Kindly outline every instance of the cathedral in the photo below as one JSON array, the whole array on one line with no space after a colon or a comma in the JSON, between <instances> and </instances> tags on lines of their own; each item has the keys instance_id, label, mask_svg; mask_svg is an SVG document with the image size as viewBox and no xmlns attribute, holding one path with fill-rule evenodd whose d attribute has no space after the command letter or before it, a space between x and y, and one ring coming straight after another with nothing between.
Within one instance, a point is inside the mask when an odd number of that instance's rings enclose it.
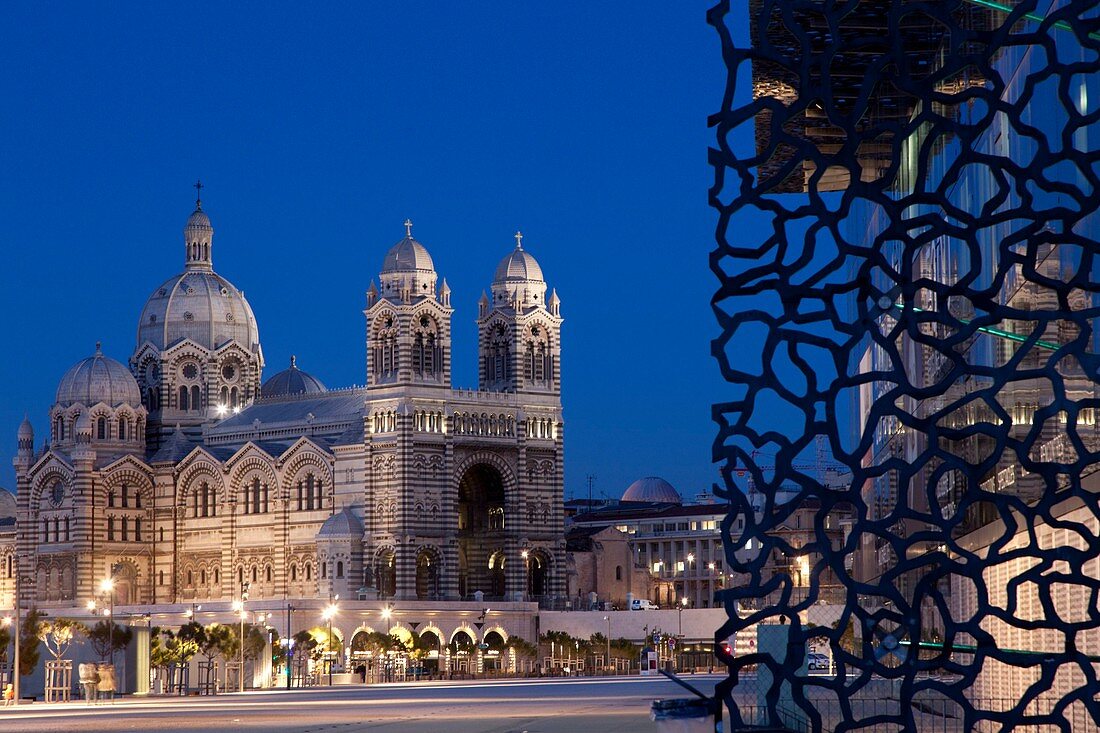
<instances>
[{"instance_id":1,"label":"cathedral","mask_svg":"<svg viewBox=\"0 0 1100 733\"><path fill-rule=\"evenodd\" d=\"M113 578L115 605L132 606L231 601L246 592L251 600L289 601L326 599L458 602L466 600L534 601L560 597L564 590L563 427L560 385L560 302L518 233L478 303L479 389L451 388L451 291L406 220L403 237L385 253L377 282L370 282L365 305L366 387L330 388L295 363L267 378L257 320L243 292L213 269L213 226L199 199L184 228L184 269L155 288L140 311L133 350L125 364L97 349L63 374L39 448L29 420L18 428L16 532L0 536L0 594L12 595L16 575L31 581L19 590L25 606L75 608L96 597L103 578Z\"/></svg>"}]
</instances>

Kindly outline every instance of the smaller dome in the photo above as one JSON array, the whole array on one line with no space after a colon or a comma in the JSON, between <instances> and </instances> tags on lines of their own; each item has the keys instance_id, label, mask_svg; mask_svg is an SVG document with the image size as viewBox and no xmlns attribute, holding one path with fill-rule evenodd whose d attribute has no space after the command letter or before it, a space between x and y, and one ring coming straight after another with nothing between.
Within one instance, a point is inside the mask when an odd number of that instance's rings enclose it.
<instances>
[{"instance_id":1,"label":"smaller dome","mask_svg":"<svg viewBox=\"0 0 1100 733\"><path fill-rule=\"evenodd\" d=\"M211 221L207 214L201 208L201 202L190 216L185 226L186 231L194 228L210 230L212 232L212 226Z\"/></svg>"},{"instance_id":2,"label":"smaller dome","mask_svg":"<svg viewBox=\"0 0 1100 733\"><path fill-rule=\"evenodd\" d=\"M350 507L346 507L338 513L333 515L323 523L316 537L340 537L344 536L361 537L363 530L363 526L359 519L352 513Z\"/></svg>"},{"instance_id":3,"label":"smaller dome","mask_svg":"<svg viewBox=\"0 0 1100 733\"><path fill-rule=\"evenodd\" d=\"M20 439L29 439L33 441L33 427L26 414L19 427L17 437Z\"/></svg>"},{"instance_id":4,"label":"smaller dome","mask_svg":"<svg viewBox=\"0 0 1100 733\"><path fill-rule=\"evenodd\" d=\"M266 397L302 394L322 393L327 391L325 386L317 379L311 375L299 369L296 365L296 357L292 356L289 368L274 375L264 382L261 388L261 396Z\"/></svg>"},{"instance_id":5,"label":"smaller dome","mask_svg":"<svg viewBox=\"0 0 1100 733\"><path fill-rule=\"evenodd\" d=\"M533 256L522 249L522 233L516 232L516 248L499 263L494 275L494 282L519 281L543 281L544 277L540 266Z\"/></svg>"},{"instance_id":6,"label":"smaller dome","mask_svg":"<svg viewBox=\"0 0 1100 733\"><path fill-rule=\"evenodd\" d=\"M411 236L412 221L405 220L406 236L391 247L384 259L382 273L410 272L421 271L434 271L434 263L426 248Z\"/></svg>"},{"instance_id":7,"label":"smaller dome","mask_svg":"<svg viewBox=\"0 0 1100 733\"><path fill-rule=\"evenodd\" d=\"M682 504L682 498L672 485L660 477L646 477L635 481L625 490L621 500L625 502L636 502Z\"/></svg>"},{"instance_id":8,"label":"smaller dome","mask_svg":"<svg viewBox=\"0 0 1100 733\"><path fill-rule=\"evenodd\" d=\"M77 403L89 406L102 402L112 407L125 404L135 407L141 406L140 390L136 381L126 366L102 353L101 345L97 343L95 354L79 362L70 369L60 381L56 395L56 403L64 407Z\"/></svg>"}]
</instances>

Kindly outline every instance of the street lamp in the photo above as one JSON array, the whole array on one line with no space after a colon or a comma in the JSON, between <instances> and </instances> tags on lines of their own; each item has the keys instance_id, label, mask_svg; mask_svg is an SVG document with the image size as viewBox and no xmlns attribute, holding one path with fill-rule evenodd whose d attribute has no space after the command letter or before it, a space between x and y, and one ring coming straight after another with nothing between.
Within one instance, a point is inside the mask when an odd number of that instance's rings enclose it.
<instances>
[{"instance_id":1,"label":"street lamp","mask_svg":"<svg viewBox=\"0 0 1100 733\"><path fill-rule=\"evenodd\" d=\"M240 600L233 602L233 610L239 614L240 631L239 642L239 667L238 672L239 692L243 693L244 689L244 625L246 614L244 605L248 598L250 582L244 581L241 585L241 595Z\"/></svg>"},{"instance_id":2,"label":"street lamp","mask_svg":"<svg viewBox=\"0 0 1100 733\"><path fill-rule=\"evenodd\" d=\"M110 663L113 669L114 663L114 653L113 638L114 616L113 612L114 596L114 582L113 576L105 579L101 582L100 587L101 591L109 595L109 607L107 610L107 619L109 635Z\"/></svg>"},{"instance_id":3,"label":"street lamp","mask_svg":"<svg viewBox=\"0 0 1100 733\"><path fill-rule=\"evenodd\" d=\"M607 626L606 651L607 655L606 660L606 666L609 668L611 665L610 660L611 622L611 618L609 614L608 616L604 616L604 620L607 621Z\"/></svg>"},{"instance_id":4,"label":"street lamp","mask_svg":"<svg viewBox=\"0 0 1100 733\"><path fill-rule=\"evenodd\" d=\"M332 630L332 620L338 610L337 605L332 601L324 610L322 615L328 624L328 633L326 643L328 650L331 654L333 645ZM331 687L333 683L333 661L330 657L328 660L328 668L329 686ZM326 657L330 656L326 653Z\"/></svg>"}]
</instances>

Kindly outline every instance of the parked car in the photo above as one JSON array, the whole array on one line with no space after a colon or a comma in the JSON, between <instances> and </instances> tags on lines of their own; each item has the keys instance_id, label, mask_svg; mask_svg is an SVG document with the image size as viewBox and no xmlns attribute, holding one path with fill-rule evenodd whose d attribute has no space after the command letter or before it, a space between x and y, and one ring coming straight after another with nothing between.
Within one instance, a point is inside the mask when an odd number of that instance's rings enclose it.
<instances>
[{"instance_id":1,"label":"parked car","mask_svg":"<svg viewBox=\"0 0 1100 733\"><path fill-rule=\"evenodd\" d=\"M829 672L831 668L831 662L828 656L821 653L812 652L807 655L807 664L809 672Z\"/></svg>"},{"instance_id":2,"label":"parked car","mask_svg":"<svg viewBox=\"0 0 1100 733\"><path fill-rule=\"evenodd\" d=\"M659 610L659 606L655 604L647 599L631 599L630 610Z\"/></svg>"}]
</instances>

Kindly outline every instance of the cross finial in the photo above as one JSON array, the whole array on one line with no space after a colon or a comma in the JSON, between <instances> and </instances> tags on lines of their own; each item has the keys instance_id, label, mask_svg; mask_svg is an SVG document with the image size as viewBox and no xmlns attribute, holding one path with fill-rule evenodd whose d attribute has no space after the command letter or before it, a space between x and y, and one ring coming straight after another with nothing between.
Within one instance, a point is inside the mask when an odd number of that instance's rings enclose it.
<instances>
[{"instance_id":1,"label":"cross finial","mask_svg":"<svg viewBox=\"0 0 1100 733\"><path fill-rule=\"evenodd\" d=\"M411 238L412 220L407 218L404 222L404 225L406 229L406 236Z\"/></svg>"},{"instance_id":2,"label":"cross finial","mask_svg":"<svg viewBox=\"0 0 1100 733\"><path fill-rule=\"evenodd\" d=\"M201 189L203 185L200 180L197 180L193 187L195 187L197 192L196 205L197 208L201 209Z\"/></svg>"},{"instance_id":3,"label":"cross finial","mask_svg":"<svg viewBox=\"0 0 1100 733\"><path fill-rule=\"evenodd\" d=\"M522 241L523 237L522 232L517 230L514 236L516 241L516 245L517 249L522 249Z\"/></svg>"}]
</instances>

